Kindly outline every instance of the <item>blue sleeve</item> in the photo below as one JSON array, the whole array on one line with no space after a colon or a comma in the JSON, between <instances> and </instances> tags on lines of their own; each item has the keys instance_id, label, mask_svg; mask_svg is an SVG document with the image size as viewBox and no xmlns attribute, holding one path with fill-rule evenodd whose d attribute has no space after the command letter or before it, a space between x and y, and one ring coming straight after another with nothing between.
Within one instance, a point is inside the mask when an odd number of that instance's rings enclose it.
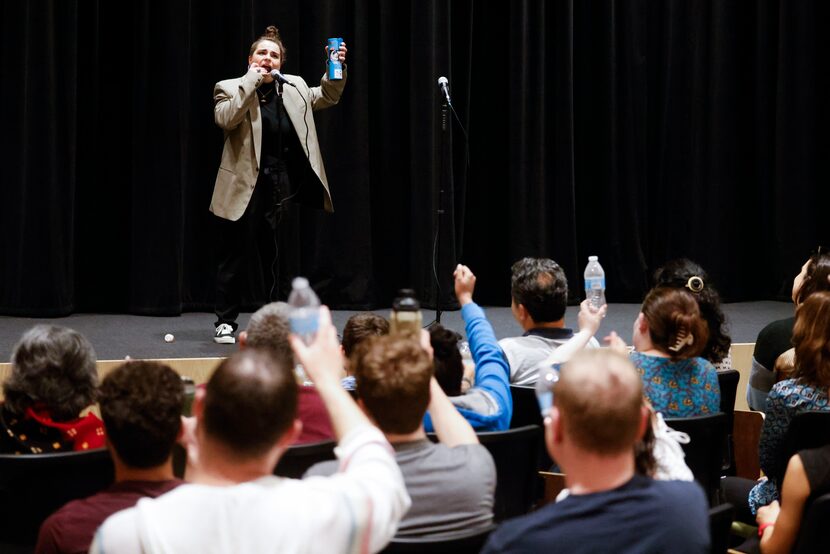
<instances>
[{"instance_id":1,"label":"blue sleeve","mask_svg":"<svg viewBox=\"0 0 830 554\"><path fill-rule=\"evenodd\" d=\"M475 379L475 387L487 391L499 405L499 413L494 430L505 430L509 428L512 412L512 397L509 386L509 367L503 355L492 327L481 308L475 303L471 302L462 307L461 313L465 324L465 329L476 368Z\"/></svg>"}]
</instances>

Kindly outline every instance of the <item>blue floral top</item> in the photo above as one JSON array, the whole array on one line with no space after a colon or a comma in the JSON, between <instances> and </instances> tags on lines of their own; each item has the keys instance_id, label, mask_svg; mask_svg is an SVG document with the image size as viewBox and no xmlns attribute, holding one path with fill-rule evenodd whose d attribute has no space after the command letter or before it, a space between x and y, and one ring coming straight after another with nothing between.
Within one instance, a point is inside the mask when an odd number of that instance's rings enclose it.
<instances>
[{"instance_id":1,"label":"blue floral top","mask_svg":"<svg viewBox=\"0 0 830 554\"><path fill-rule=\"evenodd\" d=\"M766 417L763 424L759 445L760 465L766 476L778 475L788 462L783 457L784 440L791 420L797 414L808 411L830 411L827 390L817 389L794 379L788 379L775 384L766 399ZM752 513L756 513L757 509L779 499L779 493L775 482L771 479L766 479L759 482L749 493L749 503Z\"/></svg>"},{"instance_id":2,"label":"blue floral top","mask_svg":"<svg viewBox=\"0 0 830 554\"><path fill-rule=\"evenodd\" d=\"M674 361L666 358L634 352L629 357L642 375L645 396L649 399L655 411L668 418L701 416L720 412L720 390L715 368L709 361L700 357Z\"/></svg>"}]
</instances>

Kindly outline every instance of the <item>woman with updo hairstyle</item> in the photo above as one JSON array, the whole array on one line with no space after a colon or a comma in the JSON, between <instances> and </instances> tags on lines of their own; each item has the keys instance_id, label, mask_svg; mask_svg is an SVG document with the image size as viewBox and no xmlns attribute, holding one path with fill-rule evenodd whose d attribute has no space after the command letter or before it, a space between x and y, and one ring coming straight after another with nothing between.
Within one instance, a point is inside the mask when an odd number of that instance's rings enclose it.
<instances>
[{"instance_id":1,"label":"woman with updo hairstyle","mask_svg":"<svg viewBox=\"0 0 830 554\"><path fill-rule=\"evenodd\" d=\"M691 292L671 287L656 287L645 297L641 312L634 323L633 336L634 351L629 356L643 378L645 395L655 411L668 418L700 416L717 413L720 409L720 390L714 365L699 355L705 350L709 334L707 325ZM622 340L615 332L605 339L614 348L621 350L627 348Z\"/></svg>"},{"instance_id":2,"label":"woman with updo hairstyle","mask_svg":"<svg viewBox=\"0 0 830 554\"><path fill-rule=\"evenodd\" d=\"M90 344L80 333L65 327L46 325L37 325L26 332L15 346L11 357L11 373L3 384L4 401L0 409L0 453L33 454L100 448L104 446L104 430L101 420L92 413L82 415L83 411L95 402L98 384L95 352Z\"/></svg>"},{"instance_id":3,"label":"woman with updo hairstyle","mask_svg":"<svg viewBox=\"0 0 830 554\"><path fill-rule=\"evenodd\" d=\"M721 307L719 294L712 284L706 271L698 264L686 258L680 258L668 262L659 268L654 275L654 286L665 286L688 290L697 302L701 315L707 322L709 336L704 349L699 355L712 363L718 372L732 369L732 361L730 352L731 340L724 315Z\"/></svg>"},{"instance_id":4,"label":"woman with updo hairstyle","mask_svg":"<svg viewBox=\"0 0 830 554\"><path fill-rule=\"evenodd\" d=\"M771 387L782 377L775 372L783 366L788 366L792 363L780 363L794 344L793 335L795 316L768 323L758 334L755 344L747 389L747 401L751 410L766 411L766 400ZM830 290L830 253L819 248L802 266L793 280L791 297L796 309L816 292Z\"/></svg>"},{"instance_id":5,"label":"woman with updo hairstyle","mask_svg":"<svg viewBox=\"0 0 830 554\"><path fill-rule=\"evenodd\" d=\"M790 378L776 383L768 394L766 417L763 424L759 447L760 466L766 476L782 475L788 461L784 452L785 437L794 416L805 411L830 412L828 393L830 386L830 291L818 291L811 294L797 307L792 341L795 348L795 365ZM750 508L754 514L758 507L770 504L779 497L780 484L772 478L758 483L749 494Z\"/></svg>"}]
</instances>

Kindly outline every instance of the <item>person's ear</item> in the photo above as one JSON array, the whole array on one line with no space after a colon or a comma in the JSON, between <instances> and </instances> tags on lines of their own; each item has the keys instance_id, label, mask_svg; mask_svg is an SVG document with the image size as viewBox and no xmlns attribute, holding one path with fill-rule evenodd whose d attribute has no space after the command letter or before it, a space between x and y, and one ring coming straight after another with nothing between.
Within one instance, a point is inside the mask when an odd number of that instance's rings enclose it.
<instances>
[{"instance_id":1,"label":"person's ear","mask_svg":"<svg viewBox=\"0 0 830 554\"><path fill-rule=\"evenodd\" d=\"M644 405L641 408L641 415L636 437L636 441L641 441L646 433L647 426L651 424L651 411L648 406Z\"/></svg>"},{"instance_id":2,"label":"person's ear","mask_svg":"<svg viewBox=\"0 0 830 554\"><path fill-rule=\"evenodd\" d=\"M247 339L247 331L241 331L238 336L239 349L242 350L247 347L248 344Z\"/></svg>"},{"instance_id":3,"label":"person's ear","mask_svg":"<svg viewBox=\"0 0 830 554\"><path fill-rule=\"evenodd\" d=\"M206 389L202 386L197 386L194 393L194 398L192 408L192 415L198 419L202 419L204 408L204 402L206 394Z\"/></svg>"},{"instance_id":4,"label":"person's ear","mask_svg":"<svg viewBox=\"0 0 830 554\"><path fill-rule=\"evenodd\" d=\"M640 333L643 334L647 333L649 329L647 320L642 312L639 312L637 320L637 327Z\"/></svg>"}]
</instances>

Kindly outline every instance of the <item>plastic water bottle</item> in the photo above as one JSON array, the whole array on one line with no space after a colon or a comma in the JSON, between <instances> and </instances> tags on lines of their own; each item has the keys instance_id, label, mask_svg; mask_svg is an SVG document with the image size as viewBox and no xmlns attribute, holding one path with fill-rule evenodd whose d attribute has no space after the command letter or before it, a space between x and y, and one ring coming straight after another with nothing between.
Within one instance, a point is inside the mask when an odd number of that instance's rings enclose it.
<instances>
[{"instance_id":1,"label":"plastic water bottle","mask_svg":"<svg viewBox=\"0 0 830 554\"><path fill-rule=\"evenodd\" d=\"M308 280L304 277L295 277L292 282L292 290L287 301L290 308L289 320L291 332L299 336L306 344L310 344L318 330L320 311L320 300L309 284Z\"/></svg>"},{"instance_id":2,"label":"plastic water bottle","mask_svg":"<svg viewBox=\"0 0 830 554\"><path fill-rule=\"evenodd\" d=\"M594 308L598 309L606 303L605 298L605 274L601 265L599 264L597 256L589 256L589 262L585 269L584 276L586 297Z\"/></svg>"},{"instance_id":3,"label":"plastic water bottle","mask_svg":"<svg viewBox=\"0 0 830 554\"><path fill-rule=\"evenodd\" d=\"M547 416L553 405L554 386L559 381L559 364L553 364L540 369L538 378L536 382L535 389L538 404L543 418Z\"/></svg>"},{"instance_id":4,"label":"plastic water bottle","mask_svg":"<svg viewBox=\"0 0 830 554\"><path fill-rule=\"evenodd\" d=\"M390 314L390 334L398 334L409 333L418 336L422 327L422 314L420 308L420 304L415 296L415 291L412 289L400 289L397 296L393 302L392 310Z\"/></svg>"}]
</instances>

